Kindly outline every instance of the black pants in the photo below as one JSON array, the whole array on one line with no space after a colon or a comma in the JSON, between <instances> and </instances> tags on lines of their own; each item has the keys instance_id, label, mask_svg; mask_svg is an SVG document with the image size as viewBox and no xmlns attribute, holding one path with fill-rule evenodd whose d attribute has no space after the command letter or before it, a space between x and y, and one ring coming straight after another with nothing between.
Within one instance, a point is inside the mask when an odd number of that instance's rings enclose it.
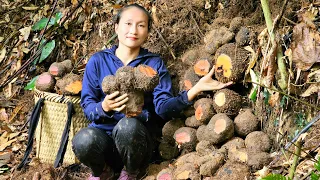
<instances>
[{"instance_id":1,"label":"black pants","mask_svg":"<svg viewBox=\"0 0 320 180\"><path fill-rule=\"evenodd\" d=\"M147 166L151 157L153 149L151 138L147 129L140 121L134 118L123 118L117 123L112 132L112 136L109 136L105 131L91 127L81 129L75 136L72 141L72 148L79 161L91 168L94 176L100 176L103 171L104 165L106 164L113 168L114 171L119 172L124 166L129 173L135 173Z\"/></svg>"}]
</instances>

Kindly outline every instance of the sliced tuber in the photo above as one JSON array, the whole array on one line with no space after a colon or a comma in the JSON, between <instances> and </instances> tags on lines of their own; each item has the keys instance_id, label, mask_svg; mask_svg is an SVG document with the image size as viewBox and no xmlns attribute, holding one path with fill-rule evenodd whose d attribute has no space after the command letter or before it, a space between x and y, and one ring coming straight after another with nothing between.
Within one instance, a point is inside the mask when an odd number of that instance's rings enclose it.
<instances>
[{"instance_id":1,"label":"sliced tuber","mask_svg":"<svg viewBox=\"0 0 320 180\"><path fill-rule=\"evenodd\" d=\"M211 119L207 125L203 125L198 128L197 133L197 137L199 141L206 140L212 143L213 145L221 143L226 141L233 137L234 133L234 126L233 122L227 115L222 113L217 113L219 114L214 115Z\"/></svg>"},{"instance_id":2,"label":"sliced tuber","mask_svg":"<svg viewBox=\"0 0 320 180\"><path fill-rule=\"evenodd\" d=\"M156 70L155 70L149 66L141 64L135 68L134 69L134 73L135 79L134 83L135 87L134 88L145 92L152 91L159 83L159 76Z\"/></svg>"},{"instance_id":3,"label":"sliced tuber","mask_svg":"<svg viewBox=\"0 0 320 180\"><path fill-rule=\"evenodd\" d=\"M187 151L190 152L194 151L197 143L196 129L195 129L188 127L181 127L175 132L173 137L178 145L178 147Z\"/></svg>"},{"instance_id":4,"label":"sliced tuber","mask_svg":"<svg viewBox=\"0 0 320 180\"><path fill-rule=\"evenodd\" d=\"M193 68L188 68L190 69L187 69L182 79L181 81L180 79L180 90L182 91L186 90L190 90L200 79L198 75L194 72Z\"/></svg>"},{"instance_id":5,"label":"sliced tuber","mask_svg":"<svg viewBox=\"0 0 320 180\"><path fill-rule=\"evenodd\" d=\"M212 67L212 64L210 59L206 58L202 58L197 60L193 67L195 74L196 74L201 77L206 75L207 74L208 74Z\"/></svg>"},{"instance_id":6,"label":"sliced tuber","mask_svg":"<svg viewBox=\"0 0 320 180\"><path fill-rule=\"evenodd\" d=\"M243 79L243 77L247 62L249 55L247 50L246 50L242 47L237 47L234 43L230 43L222 46L218 49L215 55L215 77L218 81L226 83L227 82L233 81L234 82L238 82Z\"/></svg>"},{"instance_id":7,"label":"sliced tuber","mask_svg":"<svg viewBox=\"0 0 320 180\"><path fill-rule=\"evenodd\" d=\"M207 98L202 98L198 100L197 100L194 105L195 112L195 116L196 120L197 120L203 123L209 123L207 122L211 119L215 112L214 111L212 100L213 99Z\"/></svg>"},{"instance_id":8,"label":"sliced tuber","mask_svg":"<svg viewBox=\"0 0 320 180\"><path fill-rule=\"evenodd\" d=\"M35 85L36 89L47 92L52 92L54 89L56 82L55 78L49 73L47 72L45 72L40 75L39 76L36 81Z\"/></svg>"},{"instance_id":9,"label":"sliced tuber","mask_svg":"<svg viewBox=\"0 0 320 180\"><path fill-rule=\"evenodd\" d=\"M164 168L166 169L162 169L158 174L156 179L159 180L174 180L173 173L173 169L171 168Z\"/></svg>"},{"instance_id":10,"label":"sliced tuber","mask_svg":"<svg viewBox=\"0 0 320 180\"><path fill-rule=\"evenodd\" d=\"M82 88L82 76L76 74L70 73L68 74L67 74L62 78L58 80L57 81L56 85L56 89L59 94L70 95L77 95L81 92Z\"/></svg>"},{"instance_id":11,"label":"sliced tuber","mask_svg":"<svg viewBox=\"0 0 320 180\"><path fill-rule=\"evenodd\" d=\"M219 113L225 113L230 116L234 116L237 115L242 105L242 100L240 95L234 91L227 89L221 89L214 94L213 102L213 106L216 112Z\"/></svg>"},{"instance_id":12,"label":"sliced tuber","mask_svg":"<svg viewBox=\"0 0 320 180\"><path fill-rule=\"evenodd\" d=\"M172 144L175 143L175 139L173 138L175 131L176 131L180 128L185 126L184 122L180 119L173 119L175 120L171 120L167 122L166 122L162 129L162 136L163 140Z\"/></svg>"},{"instance_id":13,"label":"sliced tuber","mask_svg":"<svg viewBox=\"0 0 320 180\"><path fill-rule=\"evenodd\" d=\"M65 60L61 62L55 62L50 65L48 72L55 77L62 77L66 74L72 71L73 67L71 60Z\"/></svg>"}]
</instances>

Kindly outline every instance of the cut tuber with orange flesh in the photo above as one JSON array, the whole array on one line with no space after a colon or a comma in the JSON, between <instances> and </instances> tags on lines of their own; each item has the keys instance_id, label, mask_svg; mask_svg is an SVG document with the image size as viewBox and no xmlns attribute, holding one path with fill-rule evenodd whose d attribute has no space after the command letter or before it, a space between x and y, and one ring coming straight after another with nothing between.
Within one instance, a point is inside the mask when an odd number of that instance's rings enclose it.
<instances>
[{"instance_id":1,"label":"cut tuber with orange flesh","mask_svg":"<svg viewBox=\"0 0 320 180\"><path fill-rule=\"evenodd\" d=\"M186 90L190 90L200 79L198 75L194 72L193 68L189 68L185 73L182 79L181 81L180 79L180 90L182 91Z\"/></svg>"},{"instance_id":2,"label":"cut tuber with orange flesh","mask_svg":"<svg viewBox=\"0 0 320 180\"><path fill-rule=\"evenodd\" d=\"M135 68L134 69L135 83L134 81L135 88L141 90L145 92L150 91L152 91L159 83L159 76L156 70L155 70L149 66L145 65L140 65Z\"/></svg>"},{"instance_id":3,"label":"cut tuber with orange flesh","mask_svg":"<svg viewBox=\"0 0 320 180\"><path fill-rule=\"evenodd\" d=\"M162 136L163 140L172 144L173 143L175 143L174 134L178 129L185 126L184 121L183 121L180 119L175 119L171 120L165 123L165 124L162 129Z\"/></svg>"},{"instance_id":4,"label":"cut tuber with orange flesh","mask_svg":"<svg viewBox=\"0 0 320 180\"><path fill-rule=\"evenodd\" d=\"M212 64L209 59L201 59L197 60L197 61L193 67L194 69L195 74L196 74L201 77L206 75L207 74L208 74L212 67Z\"/></svg>"},{"instance_id":5,"label":"cut tuber with orange flesh","mask_svg":"<svg viewBox=\"0 0 320 180\"><path fill-rule=\"evenodd\" d=\"M76 74L70 73L66 75L61 79L57 80L56 87L56 89L59 94L70 95L77 95L81 92L82 88L82 76Z\"/></svg>"},{"instance_id":6,"label":"cut tuber with orange flesh","mask_svg":"<svg viewBox=\"0 0 320 180\"><path fill-rule=\"evenodd\" d=\"M36 89L47 92L52 92L54 89L56 82L55 78L49 73L47 72L45 72L40 75L39 76L36 81L35 88L36 86Z\"/></svg>"},{"instance_id":7,"label":"cut tuber with orange flesh","mask_svg":"<svg viewBox=\"0 0 320 180\"><path fill-rule=\"evenodd\" d=\"M216 112L219 113L225 113L230 116L234 116L237 115L242 105L242 100L240 95L234 91L227 89L221 89L214 94L213 102L213 106Z\"/></svg>"},{"instance_id":8,"label":"cut tuber with orange flesh","mask_svg":"<svg viewBox=\"0 0 320 180\"><path fill-rule=\"evenodd\" d=\"M215 76L218 81L226 83L227 82L233 81L234 82L238 82L243 79L244 72L246 67L247 61L249 57L248 51L247 51L242 47L237 47L234 43L230 43L222 46L218 49L215 55Z\"/></svg>"},{"instance_id":9,"label":"cut tuber with orange flesh","mask_svg":"<svg viewBox=\"0 0 320 180\"><path fill-rule=\"evenodd\" d=\"M208 124L200 126L197 130L197 137L199 141L206 140L212 143L213 145L221 143L226 141L233 137L234 133L234 126L233 122L227 115L222 113L218 113L212 117Z\"/></svg>"},{"instance_id":10,"label":"cut tuber with orange flesh","mask_svg":"<svg viewBox=\"0 0 320 180\"><path fill-rule=\"evenodd\" d=\"M72 71L73 67L71 60L65 60L61 62L55 62L51 64L48 71L49 71L49 73L55 77L62 77L66 74Z\"/></svg>"},{"instance_id":11,"label":"cut tuber with orange flesh","mask_svg":"<svg viewBox=\"0 0 320 180\"><path fill-rule=\"evenodd\" d=\"M198 100L197 100L194 105L195 111L195 116L196 120L197 120L203 123L208 123L208 122L212 117L215 113L213 106L212 99L208 98L202 98Z\"/></svg>"},{"instance_id":12,"label":"cut tuber with orange flesh","mask_svg":"<svg viewBox=\"0 0 320 180\"><path fill-rule=\"evenodd\" d=\"M190 152L194 151L197 143L196 129L195 129L188 127L183 127L181 128L180 128L175 132L173 137L178 145L179 148L182 149L187 150L185 151Z\"/></svg>"}]
</instances>

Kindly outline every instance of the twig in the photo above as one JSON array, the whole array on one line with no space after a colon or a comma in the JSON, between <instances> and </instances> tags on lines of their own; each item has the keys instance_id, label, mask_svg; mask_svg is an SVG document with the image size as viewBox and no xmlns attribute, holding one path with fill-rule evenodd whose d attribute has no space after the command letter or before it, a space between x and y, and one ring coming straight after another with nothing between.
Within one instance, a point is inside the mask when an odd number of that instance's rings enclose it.
<instances>
[{"instance_id":1,"label":"twig","mask_svg":"<svg viewBox=\"0 0 320 180\"><path fill-rule=\"evenodd\" d=\"M315 106L305 101L299 99L286 93L273 88L270 88L263 85L255 82L249 81L249 83L252 83L265 88L269 89L273 91L275 91L279 93L295 100L301 103L316 109L317 110L319 110L320 112L320 107Z\"/></svg>"},{"instance_id":2,"label":"twig","mask_svg":"<svg viewBox=\"0 0 320 180\"><path fill-rule=\"evenodd\" d=\"M115 34L110 38L109 38L107 42L106 41L105 46L108 46L111 42L112 41L117 37L117 34Z\"/></svg>"},{"instance_id":3,"label":"twig","mask_svg":"<svg viewBox=\"0 0 320 180\"><path fill-rule=\"evenodd\" d=\"M200 34L200 38L205 36L204 35L203 33L202 33L200 28L194 17L193 18L193 14L191 11L191 17L195 24Z\"/></svg>"},{"instance_id":4,"label":"twig","mask_svg":"<svg viewBox=\"0 0 320 180\"><path fill-rule=\"evenodd\" d=\"M289 171L289 179L293 179L294 175L298 162L299 157L301 152L301 147L302 145L300 141L297 141L296 143L297 147L296 145L295 155L293 161L293 162Z\"/></svg>"},{"instance_id":5,"label":"twig","mask_svg":"<svg viewBox=\"0 0 320 180\"><path fill-rule=\"evenodd\" d=\"M290 23L294 25L297 25L297 23L283 16L283 20L284 19Z\"/></svg>"},{"instance_id":6,"label":"twig","mask_svg":"<svg viewBox=\"0 0 320 180\"><path fill-rule=\"evenodd\" d=\"M286 8L288 1L289 0L285 0L283 3L280 14L278 15L273 24L273 29L272 27L273 30L278 28L279 23L280 25L281 18L282 18Z\"/></svg>"},{"instance_id":7,"label":"twig","mask_svg":"<svg viewBox=\"0 0 320 180\"><path fill-rule=\"evenodd\" d=\"M294 143L296 142L301 135L302 134L306 132L310 127L320 119L320 113L315 117L300 131L290 142L286 144L285 149L286 150ZM270 167L279 160L279 156L280 154L278 153L277 157L267 166Z\"/></svg>"},{"instance_id":8,"label":"twig","mask_svg":"<svg viewBox=\"0 0 320 180\"><path fill-rule=\"evenodd\" d=\"M172 49L167 43L160 32L159 32L157 28L153 25L153 29L157 32L161 40L164 42L166 46L169 50L174 60L176 60L176 56L174 54Z\"/></svg>"}]
</instances>

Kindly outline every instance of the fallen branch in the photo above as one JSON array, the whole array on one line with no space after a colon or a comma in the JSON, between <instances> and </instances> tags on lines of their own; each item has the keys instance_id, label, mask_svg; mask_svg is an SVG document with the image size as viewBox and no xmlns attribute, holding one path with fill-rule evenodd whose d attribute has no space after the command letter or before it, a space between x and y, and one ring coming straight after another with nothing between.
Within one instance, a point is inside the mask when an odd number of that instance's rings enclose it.
<instances>
[{"instance_id":1,"label":"fallen branch","mask_svg":"<svg viewBox=\"0 0 320 180\"><path fill-rule=\"evenodd\" d=\"M286 67L284 60L284 58L281 46L279 45L278 44L277 53L277 59L278 69L280 73L280 79L278 80L278 84L282 90L286 90L288 85L287 80L288 82L288 75ZM274 31L275 30L272 22L271 15L268 3L268 0L261 0L261 3L265 19L267 27L271 40L271 42L274 42L275 38ZM284 5L283 7L285 7ZM283 12L282 13L283 15Z\"/></svg>"},{"instance_id":2,"label":"fallen branch","mask_svg":"<svg viewBox=\"0 0 320 180\"><path fill-rule=\"evenodd\" d=\"M296 144L296 148L295 153L296 155L294 157L293 162L290 168L289 173L289 179L293 179L294 175L298 162L299 156L300 156L302 143L299 141L297 141Z\"/></svg>"}]
</instances>

